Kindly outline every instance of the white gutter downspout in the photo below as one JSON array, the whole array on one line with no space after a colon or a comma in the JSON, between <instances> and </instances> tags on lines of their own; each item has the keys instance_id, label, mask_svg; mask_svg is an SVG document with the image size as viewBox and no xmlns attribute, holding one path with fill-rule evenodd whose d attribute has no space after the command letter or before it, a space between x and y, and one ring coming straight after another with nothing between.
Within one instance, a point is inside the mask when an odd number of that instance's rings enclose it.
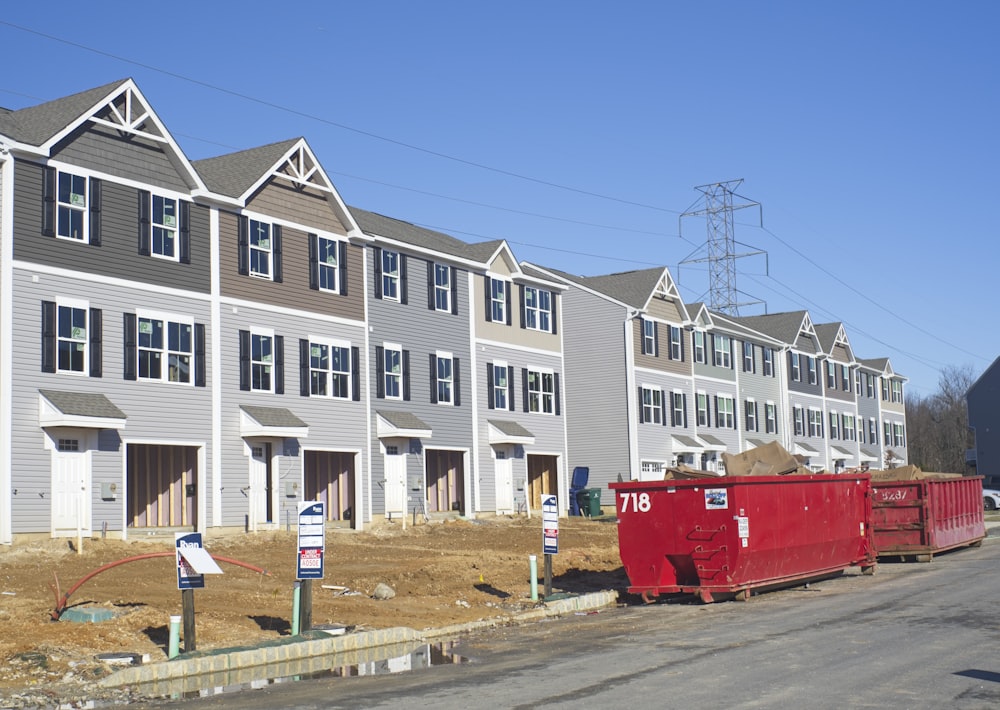
<instances>
[{"instance_id":1,"label":"white gutter downspout","mask_svg":"<svg viewBox=\"0 0 1000 710\"><path fill-rule=\"evenodd\" d=\"M13 259L13 206L14 162L6 145L0 141L0 493L0 544L12 545L12 453L11 449L12 439L12 365L13 345L12 341L13 303L12 265Z\"/></svg>"},{"instance_id":2,"label":"white gutter downspout","mask_svg":"<svg viewBox=\"0 0 1000 710\"><path fill-rule=\"evenodd\" d=\"M640 470L637 423L638 419L638 408L635 369L633 329L631 325L632 321L640 314L639 310L629 309L623 322L625 357L625 363L627 406L627 433L629 453L629 480L638 480Z\"/></svg>"}]
</instances>

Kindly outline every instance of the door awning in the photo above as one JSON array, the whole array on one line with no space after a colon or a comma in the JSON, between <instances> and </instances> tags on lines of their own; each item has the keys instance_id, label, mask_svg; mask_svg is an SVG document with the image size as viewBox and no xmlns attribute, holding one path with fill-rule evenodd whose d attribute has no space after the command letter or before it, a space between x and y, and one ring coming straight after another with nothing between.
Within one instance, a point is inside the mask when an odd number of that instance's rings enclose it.
<instances>
[{"instance_id":1,"label":"door awning","mask_svg":"<svg viewBox=\"0 0 1000 710\"><path fill-rule=\"evenodd\" d=\"M831 457L835 460L853 460L855 456L854 456L853 452L839 446L831 445Z\"/></svg>"},{"instance_id":2,"label":"door awning","mask_svg":"<svg viewBox=\"0 0 1000 710\"><path fill-rule=\"evenodd\" d=\"M389 438L432 438L432 428L410 412L386 411L376 411L376 431L378 439Z\"/></svg>"},{"instance_id":3,"label":"door awning","mask_svg":"<svg viewBox=\"0 0 1000 710\"><path fill-rule=\"evenodd\" d=\"M126 425L127 416L102 393L83 393L41 389L39 393L39 426L43 428L52 427L68 427L123 430Z\"/></svg>"},{"instance_id":4,"label":"door awning","mask_svg":"<svg viewBox=\"0 0 1000 710\"><path fill-rule=\"evenodd\" d=\"M699 434L699 438L704 442L704 449L711 451L726 451L727 447L723 441L712 435L706 434Z\"/></svg>"},{"instance_id":5,"label":"door awning","mask_svg":"<svg viewBox=\"0 0 1000 710\"><path fill-rule=\"evenodd\" d=\"M488 440L489 444L507 444L534 445L535 441L535 435L518 423L514 421L506 420L494 420L492 419L488 421Z\"/></svg>"},{"instance_id":6,"label":"door awning","mask_svg":"<svg viewBox=\"0 0 1000 710\"><path fill-rule=\"evenodd\" d=\"M879 458L876 453L862 447L861 450L860 461L870 463L879 461Z\"/></svg>"},{"instance_id":7,"label":"door awning","mask_svg":"<svg viewBox=\"0 0 1000 710\"><path fill-rule=\"evenodd\" d=\"M240 405L240 437L307 438L309 432L308 425L287 408L269 407L250 405Z\"/></svg>"},{"instance_id":8,"label":"door awning","mask_svg":"<svg viewBox=\"0 0 1000 710\"><path fill-rule=\"evenodd\" d=\"M818 455L820 452L808 444L798 441L794 441L793 444L795 454L809 457Z\"/></svg>"},{"instance_id":9,"label":"door awning","mask_svg":"<svg viewBox=\"0 0 1000 710\"><path fill-rule=\"evenodd\" d=\"M701 454L704 450L703 444L694 437L683 435L671 435L672 451L673 454Z\"/></svg>"}]
</instances>

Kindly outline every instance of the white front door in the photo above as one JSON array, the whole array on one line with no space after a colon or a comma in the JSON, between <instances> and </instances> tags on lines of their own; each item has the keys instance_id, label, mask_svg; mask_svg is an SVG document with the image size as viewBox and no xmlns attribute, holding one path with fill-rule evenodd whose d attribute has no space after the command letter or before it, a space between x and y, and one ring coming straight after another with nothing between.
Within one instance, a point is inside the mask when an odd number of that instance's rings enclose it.
<instances>
[{"instance_id":1,"label":"white front door","mask_svg":"<svg viewBox=\"0 0 1000 710\"><path fill-rule=\"evenodd\" d=\"M385 512L389 517L405 515L404 504L406 493L406 457L400 444L384 443L385 499Z\"/></svg>"},{"instance_id":2,"label":"white front door","mask_svg":"<svg viewBox=\"0 0 1000 710\"><path fill-rule=\"evenodd\" d=\"M251 447L251 454L249 466L249 488L248 493L249 503L250 529L254 530L273 522L272 515L270 475L271 464L270 459L270 443L264 442L254 442Z\"/></svg>"},{"instance_id":3,"label":"white front door","mask_svg":"<svg viewBox=\"0 0 1000 710\"><path fill-rule=\"evenodd\" d=\"M513 465L510 448L506 446L494 446L495 466L496 504L496 512L501 513L513 512L514 508Z\"/></svg>"},{"instance_id":4,"label":"white front door","mask_svg":"<svg viewBox=\"0 0 1000 710\"><path fill-rule=\"evenodd\" d=\"M53 536L76 536L78 532L84 536L91 536L91 508L90 501L91 481L90 456L85 434L71 434L54 438L52 456L51 507Z\"/></svg>"}]
</instances>

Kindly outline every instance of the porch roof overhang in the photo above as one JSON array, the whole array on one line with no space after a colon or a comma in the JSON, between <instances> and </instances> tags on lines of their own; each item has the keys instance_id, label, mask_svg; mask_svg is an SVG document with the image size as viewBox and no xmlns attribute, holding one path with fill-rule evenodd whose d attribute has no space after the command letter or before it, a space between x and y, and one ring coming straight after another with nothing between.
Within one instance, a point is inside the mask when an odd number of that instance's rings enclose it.
<instances>
[{"instance_id":1,"label":"porch roof overhang","mask_svg":"<svg viewBox=\"0 0 1000 710\"><path fill-rule=\"evenodd\" d=\"M709 451L713 451L722 452L726 451L726 445L723 441L712 435L704 434L699 434L699 438L704 444L704 448Z\"/></svg>"},{"instance_id":2,"label":"porch roof overhang","mask_svg":"<svg viewBox=\"0 0 1000 710\"><path fill-rule=\"evenodd\" d=\"M40 428L57 427L68 427L122 430L126 425L126 414L113 404L106 395L98 393L84 393L39 389L39 424Z\"/></svg>"},{"instance_id":3,"label":"porch roof overhang","mask_svg":"<svg viewBox=\"0 0 1000 710\"><path fill-rule=\"evenodd\" d=\"M286 408L257 406L253 405L240 405L240 437L307 438L309 433L308 425Z\"/></svg>"},{"instance_id":4,"label":"porch roof overhang","mask_svg":"<svg viewBox=\"0 0 1000 710\"><path fill-rule=\"evenodd\" d=\"M431 438L433 432L431 426L427 424L411 413L394 411L376 411L376 431L378 439L389 438Z\"/></svg>"},{"instance_id":5,"label":"porch roof overhang","mask_svg":"<svg viewBox=\"0 0 1000 710\"><path fill-rule=\"evenodd\" d=\"M819 451L806 443L798 441L793 441L794 452L792 453L799 455L809 457L818 455Z\"/></svg>"},{"instance_id":6,"label":"porch roof overhang","mask_svg":"<svg viewBox=\"0 0 1000 710\"><path fill-rule=\"evenodd\" d=\"M488 420L488 440L489 444L507 444L534 445L535 441L535 435L518 423L510 420Z\"/></svg>"},{"instance_id":7,"label":"porch roof overhang","mask_svg":"<svg viewBox=\"0 0 1000 710\"><path fill-rule=\"evenodd\" d=\"M854 453L844 448L835 445L831 445L831 457L835 460L853 460L855 457Z\"/></svg>"},{"instance_id":8,"label":"porch roof overhang","mask_svg":"<svg viewBox=\"0 0 1000 710\"><path fill-rule=\"evenodd\" d=\"M759 439L747 438L746 443L750 445L754 448L758 448L765 445L767 443L764 441Z\"/></svg>"},{"instance_id":9,"label":"porch roof overhang","mask_svg":"<svg viewBox=\"0 0 1000 710\"><path fill-rule=\"evenodd\" d=\"M704 449L702 442L691 436L681 435L671 435L672 452L675 454L681 454L685 453L698 454L703 453Z\"/></svg>"},{"instance_id":10,"label":"porch roof overhang","mask_svg":"<svg viewBox=\"0 0 1000 710\"><path fill-rule=\"evenodd\" d=\"M869 450L862 447L861 449L860 462L875 462L879 461L879 457L874 453Z\"/></svg>"}]
</instances>

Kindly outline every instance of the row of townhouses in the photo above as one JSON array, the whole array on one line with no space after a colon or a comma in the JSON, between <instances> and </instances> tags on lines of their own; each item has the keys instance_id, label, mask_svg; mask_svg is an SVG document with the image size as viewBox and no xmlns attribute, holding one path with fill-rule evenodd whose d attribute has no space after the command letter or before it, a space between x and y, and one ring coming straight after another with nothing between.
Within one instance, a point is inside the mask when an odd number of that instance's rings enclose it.
<instances>
[{"instance_id":1,"label":"row of townhouses","mask_svg":"<svg viewBox=\"0 0 1000 710\"><path fill-rule=\"evenodd\" d=\"M410 514L493 515L537 508L544 494L556 494L565 512L572 468L588 465L593 488L619 478L657 478L668 465L720 468L721 455L778 440L817 470L906 461L902 382L886 360L857 360L841 324L814 325L806 312L733 318L681 300L667 268L579 278L548 267L519 262L505 240L474 244L345 204L304 138L198 161L188 160L132 79L121 81L0 116L0 544L22 535L133 535L177 529L267 529L285 525L301 500L324 500L330 524L357 527Z\"/></svg>"}]
</instances>

